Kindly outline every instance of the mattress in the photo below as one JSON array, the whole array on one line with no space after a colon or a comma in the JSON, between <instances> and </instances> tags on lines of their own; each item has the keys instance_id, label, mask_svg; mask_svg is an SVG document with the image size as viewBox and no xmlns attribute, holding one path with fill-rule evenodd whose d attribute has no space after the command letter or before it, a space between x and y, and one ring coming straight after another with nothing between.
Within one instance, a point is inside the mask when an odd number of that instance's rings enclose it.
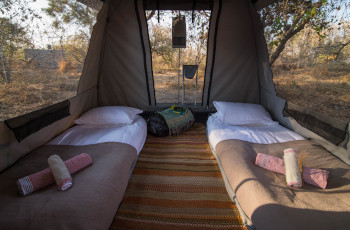
<instances>
[{"instance_id":1,"label":"mattress","mask_svg":"<svg viewBox=\"0 0 350 230\"><path fill-rule=\"evenodd\" d=\"M305 140L305 138L298 134L280 125L276 122L273 124L261 126L238 126L222 124L218 118L216 114L214 114L208 118L207 125L207 133L209 142L214 150L216 149L216 145L221 141L230 139L241 140L253 143L262 144L282 143L285 142L299 140Z\"/></svg>"},{"instance_id":2,"label":"mattress","mask_svg":"<svg viewBox=\"0 0 350 230\"><path fill-rule=\"evenodd\" d=\"M110 142L118 142L128 144L132 146L137 150L137 155L140 152L145 142L147 134L147 125L145 121L142 117L138 116L138 117L132 124L121 126L95 125L77 125L67 130L47 143L49 145L69 145L78 146L87 145Z\"/></svg>"},{"instance_id":3,"label":"mattress","mask_svg":"<svg viewBox=\"0 0 350 230\"><path fill-rule=\"evenodd\" d=\"M86 229L107 230L112 222L128 184L130 170L137 157L136 149L128 144L118 143L103 143L94 145L82 146L44 145L31 153L23 157L11 167L0 174L0 229L9 229L13 230L22 229L32 229L39 230L54 229L58 230L70 229L79 230ZM63 192L58 190L56 184L52 184L46 187L36 191L29 195L24 197L20 196L17 190L16 180L23 177L40 171L48 167L47 158L55 152L65 161L82 153L88 153L93 160L93 164L72 175L73 181L73 186L68 190Z\"/></svg>"},{"instance_id":4,"label":"mattress","mask_svg":"<svg viewBox=\"0 0 350 230\"><path fill-rule=\"evenodd\" d=\"M226 140L220 142L216 147L216 156L221 166L221 170L234 194L230 196L236 198L245 215L249 218L257 229L279 230L310 229L308 230L349 229L350 222L350 167L330 153L321 146L311 141L307 140L270 144L256 144L238 140ZM269 171L254 164L256 157L258 153L263 153L281 158L283 158L283 150L288 148L294 148L298 154L303 157L303 165L308 167L324 169L330 172L326 189L323 189L304 183L300 189L295 189L288 187L285 175L280 174Z\"/></svg>"}]
</instances>

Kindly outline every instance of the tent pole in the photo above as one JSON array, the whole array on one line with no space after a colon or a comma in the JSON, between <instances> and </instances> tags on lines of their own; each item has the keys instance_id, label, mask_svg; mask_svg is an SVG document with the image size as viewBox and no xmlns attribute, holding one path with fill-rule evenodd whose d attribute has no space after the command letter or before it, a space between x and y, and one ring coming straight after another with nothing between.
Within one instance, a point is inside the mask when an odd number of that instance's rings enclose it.
<instances>
[{"instance_id":1,"label":"tent pole","mask_svg":"<svg viewBox=\"0 0 350 230\"><path fill-rule=\"evenodd\" d=\"M182 68L182 105L184 105L185 90L184 85L184 68ZM179 52L179 61L180 59L180 53L182 52ZM180 67L179 68L180 70Z\"/></svg>"},{"instance_id":2,"label":"tent pole","mask_svg":"<svg viewBox=\"0 0 350 230\"><path fill-rule=\"evenodd\" d=\"M197 82L198 72L198 68L196 74L195 87L195 106L197 102Z\"/></svg>"},{"instance_id":3,"label":"tent pole","mask_svg":"<svg viewBox=\"0 0 350 230\"><path fill-rule=\"evenodd\" d=\"M180 48L178 48L179 53L178 68L178 105L180 102L180 93L179 89L180 85Z\"/></svg>"},{"instance_id":4,"label":"tent pole","mask_svg":"<svg viewBox=\"0 0 350 230\"><path fill-rule=\"evenodd\" d=\"M182 105L184 105L185 90L184 85L184 69L183 67L182 76Z\"/></svg>"}]
</instances>

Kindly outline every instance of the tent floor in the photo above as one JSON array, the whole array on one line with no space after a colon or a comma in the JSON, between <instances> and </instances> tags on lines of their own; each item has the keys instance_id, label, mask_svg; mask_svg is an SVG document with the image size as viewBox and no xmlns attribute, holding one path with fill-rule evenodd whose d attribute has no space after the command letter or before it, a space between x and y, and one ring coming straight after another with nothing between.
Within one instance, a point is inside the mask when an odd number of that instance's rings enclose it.
<instances>
[{"instance_id":1,"label":"tent floor","mask_svg":"<svg viewBox=\"0 0 350 230\"><path fill-rule=\"evenodd\" d=\"M143 149L140 154L127 188L122 202L112 224L111 229L207 229L247 229L244 225L238 210L227 193L218 163L211 151L207 141L205 125L197 123L186 132L178 136L158 137L148 136Z\"/></svg>"}]
</instances>

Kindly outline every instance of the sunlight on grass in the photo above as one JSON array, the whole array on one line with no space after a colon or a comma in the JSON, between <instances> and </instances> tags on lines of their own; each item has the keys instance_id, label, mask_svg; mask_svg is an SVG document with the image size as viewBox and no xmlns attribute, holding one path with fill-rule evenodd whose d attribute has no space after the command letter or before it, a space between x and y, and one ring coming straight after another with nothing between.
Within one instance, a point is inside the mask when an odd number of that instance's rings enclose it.
<instances>
[{"instance_id":1,"label":"sunlight on grass","mask_svg":"<svg viewBox=\"0 0 350 230\"><path fill-rule=\"evenodd\" d=\"M344 65L338 66L334 65L326 68L323 65L319 71L316 67L310 68L285 70L277 69L273 70L275 74L274 81L276 87L277 95L303 107L309 108L317 112L339 119L350 122L350 65Z\"/></svg>"}]
</instances>

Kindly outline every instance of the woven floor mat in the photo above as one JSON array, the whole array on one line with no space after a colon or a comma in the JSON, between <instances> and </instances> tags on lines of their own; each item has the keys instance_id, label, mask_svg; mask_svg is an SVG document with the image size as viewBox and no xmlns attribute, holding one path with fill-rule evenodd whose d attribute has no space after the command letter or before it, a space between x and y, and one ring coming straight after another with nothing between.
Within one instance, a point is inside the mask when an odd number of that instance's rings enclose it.
<instances>
[{"instance_id":1,"label":"woven floor mat","mask_svg":"<svg viewBox=\"0 0 350 230\"><path fill-rule=\"evenodd\" d=\"M218 164L210 150L205 133L205 124L195 124L192 128L182 135L165 137L164 138L148 136L143 149L140 154L123 199L110 229L164 229L169 230L174 229L178 230L183 229L246 229L236 208L227 194Z\"/></svg>"}]
</instances>

